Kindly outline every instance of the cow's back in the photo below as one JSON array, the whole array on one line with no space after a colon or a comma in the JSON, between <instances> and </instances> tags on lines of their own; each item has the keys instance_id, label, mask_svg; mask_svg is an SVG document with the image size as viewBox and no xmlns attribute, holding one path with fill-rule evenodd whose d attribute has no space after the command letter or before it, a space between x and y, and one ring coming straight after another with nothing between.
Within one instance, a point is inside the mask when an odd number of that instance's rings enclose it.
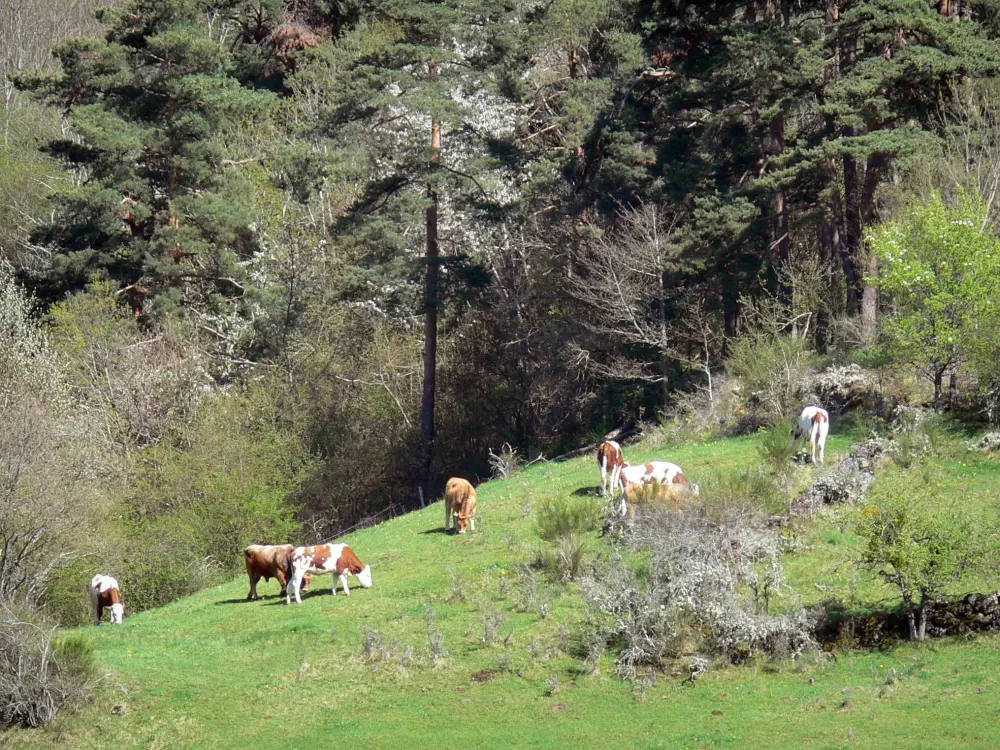
<instances>
[{"instance_id":1,"label":"cow's back","mask_svg":"<svg viewBox=\"0 0 1000 750\"><path fill-rule=\"evenodd\" d=\"M610 471L619 465L623 463L623 454L620 446L616 441L603 441L598 448L597 458L600 466Z\"/></svg>"},{"instance_id":2,"label":"cow's back","mask_svg":"<svg viewBox=\"0 0 1000 750\"><path fill-rule=\"evenodd\" d=\"M452 507L458 508L471 498L476 498L476 492L472 484L463 478L455 477L448 480L446 487L446 499Z\"/></svg>"}]
</instances>

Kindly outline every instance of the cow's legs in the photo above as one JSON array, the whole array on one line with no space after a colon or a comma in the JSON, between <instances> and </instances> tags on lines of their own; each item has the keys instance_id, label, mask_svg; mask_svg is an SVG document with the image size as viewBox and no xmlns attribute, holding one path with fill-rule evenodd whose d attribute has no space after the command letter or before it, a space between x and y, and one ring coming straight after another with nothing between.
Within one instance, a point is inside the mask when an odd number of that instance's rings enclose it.
<instances>
[{"instance_id":1,"label":"cow's legs","mask_svg":"<svg viewBox=\"0 0 1000 750\"><path fill-rule=\"evenodd\" d=\"M449 526L451 519L451 509L450 504L447 497L444 502L445 508L445 531L449 530Z\"/></svg>"},{"instance_id":2,"label":"cow's legs","mask_svg":"<svg viewBox=\"0 0 1000 750\"><path fill-rule=\"evenodd\" d=\"M302 576L299 570L295 570L287 584L286 591L286 604L290 604L293 590L296 603L301 603L300 590Z\"/></svg>"},{"instance_id":3,"label":"cow's legs","mask_svg":"<svg viewBox=\"0 0 1000 750\"><path fill-rule=\"evenodd\" d=\"M256 590L256 585L259 580L259 576L255 574L251 573L249 577L250 579L250 589L247 598L249 600L257 600L260 598Z\"/></svg>"},{"instance_id":4,"label":"cow's legs","mask_svg":"<svg viewBox=\"0 0 1000 750\"><path fill-rule=\"evenodd\" d=\"M470 527L472 532L475 532L475 515L470 516Z\"/></svg>"},{"instance_id":5,"label":"cow's legs","mask_svg":"<svg viewBox=\"0 0 1000 750\"><path fill-rule=\"evenodd\" d=\"M279 592L279 596L286 595L287 587L289 582L288 578L283 571L279 568L276 572L275 576L279 583L280 587Z\"/></svg>"},{"instance_id":6,"label":"cow's legs","mask_svg":"<svg viewBox=\"0 0 1000 750\"><path fill-rule=\"evenodd\" d=\"M346 595L350 595L350 590L348 584L348 576L346 572L336 577L334 583L334 593L336 593L336 587L338 580L341 585Z\"/></svg>"}]
</instances>

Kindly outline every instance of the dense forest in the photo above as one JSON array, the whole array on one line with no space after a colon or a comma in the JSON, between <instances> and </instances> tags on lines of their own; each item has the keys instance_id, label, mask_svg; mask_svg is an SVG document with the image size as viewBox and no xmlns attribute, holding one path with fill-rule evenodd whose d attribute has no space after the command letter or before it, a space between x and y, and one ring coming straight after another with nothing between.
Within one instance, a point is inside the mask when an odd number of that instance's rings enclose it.
<instances>
[{"instance_id":1,"label":"dense forest","mask_svg":"<svg viewBox=\"0 0 1000 750\"><path fill-rule=\"evenodd\" d=\"M0 597L45 607L67 624L88 617L79 583L97 570L116 570L135 610L161 604L230 573L248 542L324 539L377 513L400 512L437 498L448 476L486 477L494 463L562 454L622 425L658 421L679 429L732 434L778 423L793 414L798 378L820 365L866 367L909 396L992 420L1000 397L1000 325L996 316L1000 169L1000 3L995 0L660 0L7 0L0 11L0 392Z\"/></svg>"}]
</instances>

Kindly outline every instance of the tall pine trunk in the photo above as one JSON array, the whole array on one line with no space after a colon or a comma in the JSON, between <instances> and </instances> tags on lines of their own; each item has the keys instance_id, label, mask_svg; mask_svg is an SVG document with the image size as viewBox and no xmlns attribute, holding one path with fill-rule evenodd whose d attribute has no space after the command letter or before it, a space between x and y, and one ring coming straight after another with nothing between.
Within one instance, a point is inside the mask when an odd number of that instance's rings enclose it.
<instances>
[{"instance_id":1,"label":"tall pine trunk","mask_svg":"<svg viewBox=\"0 0 1000 750\"><path fill-rule=\"evenodd\" d=\"M789 277L781 275L787 273L790 260L790 246L789 213L785 188L778 186L775 191L775 217L773 247L775 272L779 280L778 289L781 300L790 305L794 291L790 284ZM784 153L786 148L784 134L784 116L779 114L770 123L771 147L773 155L781 157Z\"/></svg>"},{"instance_id":2,"label":"tall pine trunk","mask_svg":"<svg viewBox=\"0 0 1000 750\"><path fill-rule=\"evenodd\" d=\"M859 262L862 235L860 197L860 191L858 183L858 165L856 157L849 153L845 153L842 158L844 198L843 225L841 231L843 269L846 281L847 311L850 316L857 316L861 313L862 281ZM839 51L841 65L846 69L855 63L857 54L857 37L851 33L844 41ZM845 139L855 136L855 129L851 126L844 126L841 134Z\"/></svg>"},{"instance_id":3,"label":"tall pine trunk","mask_svg":"<svg viewBox=\"0 0 1000 750\"><path fill-rule=\"evenodd\" d=\"M427 190L428 204L426 211L425 289L424 354L424 374L421 415L422 459L420 486L421 503L425 502L431 477L436 432L435 418L438 298L439 273L438 214L438 195L433 180L428 182ZM435 172L440 164L441 152L441 127L439 119L432 119L430 171ZM432 81L438 77L437 61L432 59L428 64L429 77Z\"/></svg>"}]
</instances>

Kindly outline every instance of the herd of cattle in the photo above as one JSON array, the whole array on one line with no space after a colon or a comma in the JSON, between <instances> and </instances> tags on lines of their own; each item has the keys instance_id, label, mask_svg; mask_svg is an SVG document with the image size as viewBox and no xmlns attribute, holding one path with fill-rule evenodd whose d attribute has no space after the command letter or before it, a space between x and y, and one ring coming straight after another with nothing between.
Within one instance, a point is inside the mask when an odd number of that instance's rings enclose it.
<instances>
[{"instance_id":1,"label":"herd of cattle","mask_svg":"<svg viewBox=\"0 0 1000 750\"><path fill-rule=\"evenodd\" d=\"M251 584L247 600L258 600L257 582L277 578L288 605L293 597L301 604L301 593L308 591L312 575L334 573L332 591L336 596L337 584L349 595L348 576L354 575L364 588L372 588L371 566L363 563L349 545L328 543L311 546L277 545L250 545L244 550L246 570ZM607 439L598 446L597 458L600 469L602 495L611 496L621 490L620 514L633 516L640 491L651 488L657 497L672 497L678 494L699 495L699 486L689 481L677 464L661 461L632 465L625 461L620 444ZM458 534L466 533L467 528L474 532L477 503L477 492L468 480L456 477L448 480L444 497L446 531L452 526ZM100 625L103 613L109 610L111 623L119 624L123 621L124 605L117 580L112 576L96 574L91 581L89 587L95 625ZM829 429L829 413L819 406L806 406L792 435L796 442L809 435L812 461L824 462L826 441Z\"/></svg>"}]
</instances>

